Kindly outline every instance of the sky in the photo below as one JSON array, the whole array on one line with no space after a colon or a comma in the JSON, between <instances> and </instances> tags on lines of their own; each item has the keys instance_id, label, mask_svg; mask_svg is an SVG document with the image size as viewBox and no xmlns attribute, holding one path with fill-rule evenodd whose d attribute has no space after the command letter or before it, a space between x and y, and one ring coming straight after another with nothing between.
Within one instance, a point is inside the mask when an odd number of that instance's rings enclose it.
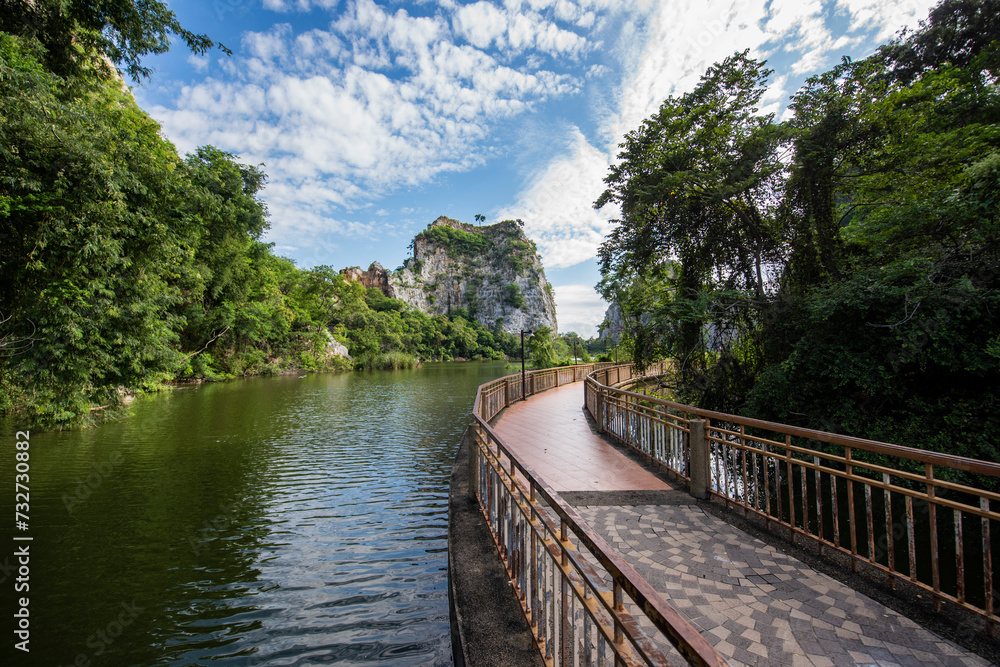
<instances>
[{"instance_id":1,"label":"sky","mask_svg":"<svg viewBox=\"0 0 1000 667\"><path fill-rule=\"evenodd\" d=\"M301 266L366 267L375 260L390 270L404 263L411 239L441 214L472 224L480 214L489 222L523 219L525 233L537 243L548 279L555 291L560 331L595 336L607 306L593 289L600 277L595 255L618 210L592 208L624 136L657 110L664 99L691 91L707 67L744 48L774 70L761 110L783 117L788 99L809 76L828 70L844 57L863 58L906 26L914 28L934 4L927 0L439 0L167 0L185 28L227 45L233 55L214 50L198 57L176 43L170 52L143 61L155 72L149 80L133 83L135 97L183 154L207 143L234 154L244 163L263 164L269 179L262 195L271 216L266 242Z\"/></svg>"}]
</instances>

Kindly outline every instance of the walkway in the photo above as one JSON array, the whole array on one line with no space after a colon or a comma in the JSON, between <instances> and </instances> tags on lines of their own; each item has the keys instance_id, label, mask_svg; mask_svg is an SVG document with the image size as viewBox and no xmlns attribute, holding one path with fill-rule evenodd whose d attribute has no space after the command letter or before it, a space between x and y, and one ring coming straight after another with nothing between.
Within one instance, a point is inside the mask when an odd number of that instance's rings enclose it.
<instances>
[{"instance_id":1,"label":"walkway","mask_svg":"<svg viewBox=\"0 0 1000 667\"><path fill-rule=\"evenodd\" d=\"M495 427L495 431L502 439L513 447L527 466L543 474L545 480L557 491L615 491L624 490L669 491L671 487L612 447L592 430L583 409L583 383L575 383L546 391L509 407Z\"/></svg>"},{"instance_id":2,"label":"walkway","mask_svg":"<svg viewBox=\"0 0 1000 667\"><path fill-rule=\"evenodd\" d=\"M921 627L909 619L703 511L689 495L674 489L618 451L593 431L583 409L582 383L550 390L508 408L496 426L497 433L533 469L565 497L596 530L626 557L637 571L716 646L732 665L815 666L867 665L914 667L925 665L989 665L988 661Z\"/></svg>"}]
</instances>

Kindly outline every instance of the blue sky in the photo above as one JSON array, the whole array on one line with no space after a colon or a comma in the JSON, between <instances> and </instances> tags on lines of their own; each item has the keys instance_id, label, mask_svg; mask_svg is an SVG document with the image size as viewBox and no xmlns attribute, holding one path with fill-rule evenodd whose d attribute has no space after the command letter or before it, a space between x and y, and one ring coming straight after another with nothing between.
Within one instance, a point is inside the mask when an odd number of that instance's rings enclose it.
<instances>
[{"instance_id":1,"label":"blue sky","mask_svg":"<svg viewBox=\"0 0 1000 667\"><path fill-rule=\"evenodd\" d=\"M764 108L780 117L790 96L807 77L834 66L844 55L862 58L905 26L916 26L934 4L926 0L634 0L478 0L373 1L366 0L168 0L186 29L204 33L233 50L231 58L215 51L198 58L177 44L170 53L147 60L155 75L133 89L136 97L183 154L210 143L252 164L264 163L269 179L263 195L272 217L267 240L303 268L326 263L338 269L378 261L390 269L403 264L411 238L441 214L470 223L481 213L489 223L519 217L539 247L548 278L555 288L560 329L593 336L606 308L593 288L599 279L595 253L617 210L591 208L623 136L656 110L665 97L690 91L708 66L745 47L775 70Z\"/></svg>"}]
</instances>

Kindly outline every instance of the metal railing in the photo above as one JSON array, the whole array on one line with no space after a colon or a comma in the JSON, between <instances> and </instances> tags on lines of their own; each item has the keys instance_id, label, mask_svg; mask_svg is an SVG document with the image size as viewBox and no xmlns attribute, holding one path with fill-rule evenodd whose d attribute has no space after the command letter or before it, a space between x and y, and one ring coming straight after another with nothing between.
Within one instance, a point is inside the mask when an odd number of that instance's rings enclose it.
<instances>
[{"instance_id":1,"label":"metal railing","mask_svg":"<svg viewBox=\"0 0 1000 667\"><path fill-rule=\"evenodd\" d=\"M789 540L804 539L816 545L821 555L831 552L848 558L854 571L861 565L885 576L891 586L904 581L931 595L937 610L946 603L980 617L991 637L999 621L994 575L996 565L1000 494L983 487L1000 488L1000 464L736 416L687 406L614 386L632 381L631 370L603 369L591 374L586 381L586 403L599 428L625 444L646 454L685 479L691 480L692 448L707 447L708 494L722 500L726 507L763 519L770 527L788 531Z\"/></svg>"},{"instance_id":2,"label":"metal railing","mask_svg":"<svg viewBox=\"0 0 1000 667\"><path fill-rule=\"evenodd\" d=\"M725 659L675 610L662 599L640 575L549 486L532 470L523 464L489 425L490 420L522 396L522 377L519 373L480 386L474 407L475 446L471 460L472 485L544 661L550 665L668 665L678 657L645 634L637 617L626 608L625 593L632 599L634 612L648 618L689 665L726 665ZM571 381L575 383L601 367L592 364L532 372L523 382L527 396Z\"/></svg>"},{"instance_id":3,"label":"metal railing","mask_svg":"<svg viewBox=\"0 0 1000 667\"><path fill-rule=\"evenodd\" d=\"M596 370L609 366L607 363L592 363L547 369L527 371L523 378L520 373L503 377L480 386L477 395L475 414L488 422L504 409L515 402L547 389L582 380ZM522 386L525 392L522 397Z\"/></svg>"}]
</instances>

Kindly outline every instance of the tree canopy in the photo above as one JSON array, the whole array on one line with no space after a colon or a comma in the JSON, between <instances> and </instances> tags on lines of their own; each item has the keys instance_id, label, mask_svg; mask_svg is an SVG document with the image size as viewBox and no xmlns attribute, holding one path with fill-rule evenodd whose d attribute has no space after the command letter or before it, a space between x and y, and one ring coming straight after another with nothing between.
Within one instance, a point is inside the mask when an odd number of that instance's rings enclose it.
<instances>
[{"instance_id":1,"label":"tree canopy","mask_svg":"<svg viewBox=\"0 0 1000 667\"><path fill-rule=\"evenodd\" d=\"M8 34L36 39L43 49L42 59L51 71L61 75L71 74L92 63L94 54L107 58L113 65L122 67L134 80L149 78L150 71L140 63L145 55L164 53L170 48L170 35L176 35L197 55L217 45L208 36L187 31L166 4L157 0L0 0L0 31ZM220 49L228 54L229 50L219 44Z\"/></svg>"},{"instance_id":2,"label":"tree canopy","mask_svg":"<svg viewBox=\"0 0 1000 667\"><path fill-rule=\"evenodd\" d=\"M37 427L75 425L118 410L132 396L155 390L168 381L221 379L296 369L312 370L410 366L418 359L501 358L519 348L512 335L484 329L460 311L449 317L431 317L346 279L328 267L300 270L264 242L269 213L259 195L266 182L264 166L243 164L238 157L207 145L181 157L106 65L105 58L141 77L140 57L166 49L169 35L178 34L195 50L209 47L211 40L185 32L161 2L0 2L0 259L0 412L19 411ZM332 352L345 345L354 362Z\"/></svg>"},{"instance_id":3,"label":"tree canopy","mask_svg":"<svg viewBox=\"0 0 1000 667\"><path fill-rule=\"evenodd\" d=\"M790 102L791 119L780 123L756 110L769 71L742 52L709 69L693 92L665 101L659 111L626 137L597 206L617 202L623 214L601 249L602 293L620 306L626 326L625 345L640 366L663 356L674 360L674 397L707 407L1000 461L1000 423L992 407L1000 397L1000 198L1000 97L997 87L999 49L996 2L944 0L917 30L905 32L867 59L845 62L807 81Z\"/></svg>"}]
</instances>

